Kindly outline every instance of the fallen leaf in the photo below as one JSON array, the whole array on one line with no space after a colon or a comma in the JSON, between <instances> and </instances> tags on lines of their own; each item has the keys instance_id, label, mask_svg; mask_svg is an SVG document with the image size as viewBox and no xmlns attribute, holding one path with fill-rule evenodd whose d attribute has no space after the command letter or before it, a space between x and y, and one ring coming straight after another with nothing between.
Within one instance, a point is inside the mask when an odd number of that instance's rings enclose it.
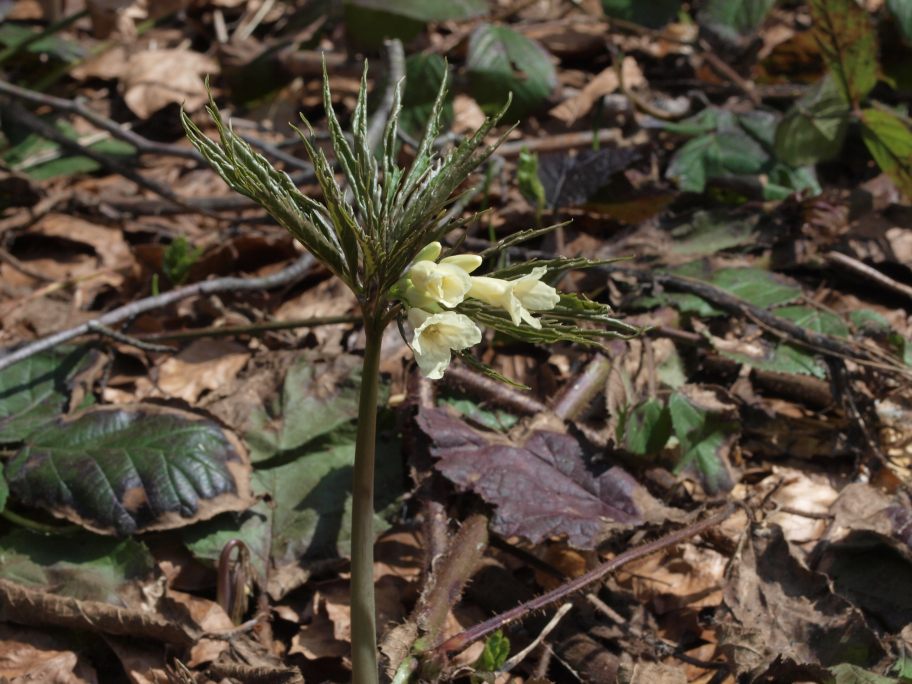
<instances>
[{"instance_id":1,"label":"fallen leaf","mask_svg":"<svg viewBox=\"0 0 912 684\"><path fill-rule=\"evenodd\" d=\"M721 650L739 673L749 672L769 663L778 656L791 658L798 662L828 666L848 661L865 666L876 663L884 654L884 649L876 635L866 622L860 610L831 590L828 578L823 574L809 569L799 560L778 526L772 525L753 532L739 561L733 565L731 580L726 588L722 613L718 617L720 624L719 642Z\"/></svg>"},{"instance_id":2,"label":"fallen leaf","mask_svg":"<svg viewBox=\"0 0 912 684\"><path fill-rule=\"evenodd\" d=\"M122 534L179 527L229 511L243 510L251 504L249 487L250 467L244 447L232 433L197 415L153 405L140 405L94 408L72 417L57 418L26 438L24 445L6 465L5 475L17 500L26 505L40 507L101 534Z\"/></svg>"},{"instance_id":3,"label":"fallen leaf","mask_svg":"<svg viewBox=\"0 0 912 684\"><path fill-rule=\"evenodd\" d=\"M134 54L129 57L122 75L120 85L126 105L141 119L145 119L171 103L181 104L187 111L195 111L207 101L208 96L203 79L206 75L216 75L220 71L217 62L201 53L185 49L163 49L159 50L145 50Z\"/></svg>"},{"instance_id":4,"label":"fallen leaf","mask_svg":"<svg viewBox=\"0 0 912 684\"><path fill-rule=\"evenodd\" d=\"M97 674L94 669L72 650L67 649L48 633L17 625L13 626L0 623L0 681L16 684L23 684L43 682L50 684L98 684Z\"/></svg>"},{"instance_id":5,"label":"fallen leaf","mask_svg":"<svg viewBox=\"0 0 912 684\"><path fill-rule=\"evenodd\" d=\"M459 487L473 491L497 508L492 525L503 536L520 535L536 543L553 536L565 536L575 548L592 549L618 529L664 519L670 512L656 501L625 471L616 466L597 476L587 470L581 445L570 436L553 432L535 431L521 446L494 433L481 433L442 409L422 409L417 418L419 426L431 440L431 454L438 459L436 468Z\"/></svg>"},{"instance_id":6,"label":"fallen leaf","mask_svg":"<svg viewBox=\"0 0 912 684\"><path fill-rule=\"evenodd\" d=\"M236 376L246 365L251 355L247 349L237 343L225 340L200 339L193 342L178 354L166 360L159 368L158 385L161 390L170 396L182 399L193 405L205 391L217 389Z\"/></svg>"},{"instance_id":7,"label":"fallen leaf","mask_svg":"<svg viewBox=\"0 0 912 684\"><path fill-rule=\"evenodd\" d=\"M615 67L612 65L602 71L591 79L580 92L550 110L551 115L559 119L569 126L588 113L599 99L617 90L619 83ZM630 56L623 58L621 70L626 87L638 87L645 83L645 79L635 60Z\"/></svg>"}]
</instances>

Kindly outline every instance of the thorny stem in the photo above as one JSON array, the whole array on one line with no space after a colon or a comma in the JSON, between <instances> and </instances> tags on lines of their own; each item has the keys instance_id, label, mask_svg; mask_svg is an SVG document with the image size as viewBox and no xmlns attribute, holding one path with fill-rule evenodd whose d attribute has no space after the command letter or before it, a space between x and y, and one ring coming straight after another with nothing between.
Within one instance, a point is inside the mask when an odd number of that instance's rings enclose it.
<instances>
[{"instance_id":1,"label":"thorny stem","mask_svg":"<svg viewBox=\"0 0 912 684\"><path fill-rule=\"evenodd\" d=\"M365 311L365 347L360 394L353 480L353 491L351 567L352 684L378 684L378 677L373 570L374 532L373 527L374 505L374 476L380 353L385 322L382 317Z\"/></svg>"},{"instance_id":2,"label":"thorny stem","mask_svg":"<svg viewBox=\"0 0 912 684\"><path fill-rule=\"evenodd\" d=\"M727 519L738 507L734 504L728 504L719 512L703 520L671 533L656 540L628 550L585 574L555 589L468 629L450 638L436 646L433 651L441 655L463 650L471 643L508 624L566 598L625 564L679 543L688 538L704 532Z\"/></svg>"}]
</instances>

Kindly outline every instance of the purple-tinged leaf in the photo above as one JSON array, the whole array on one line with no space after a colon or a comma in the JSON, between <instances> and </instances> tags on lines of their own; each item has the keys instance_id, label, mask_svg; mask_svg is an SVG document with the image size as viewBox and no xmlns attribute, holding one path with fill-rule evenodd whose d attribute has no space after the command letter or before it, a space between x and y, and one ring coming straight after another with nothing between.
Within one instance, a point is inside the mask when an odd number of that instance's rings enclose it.
<instances>
[{"instance_id":1,"label":"purple-tinged leaf","mask_svg":"<svg viewBox=\"0 0 912 684\"><path fill-rule=\"evenodd\" d=\"M509 536L520 535L535 543L552 536L566 537L571 546L584 549L594 548L618 528L641 524L662 517L666 511L623 469L616 466L596 477L586 466L580 444L568 435L542 431L534 432L521 446L497 434L479 432L442 409L424 409L418 416L418 424L431 440L431 453L437 460L437 469L457 486L474 492L497 508L492 524L498 533Z\"/></svg>"}]
</instances>

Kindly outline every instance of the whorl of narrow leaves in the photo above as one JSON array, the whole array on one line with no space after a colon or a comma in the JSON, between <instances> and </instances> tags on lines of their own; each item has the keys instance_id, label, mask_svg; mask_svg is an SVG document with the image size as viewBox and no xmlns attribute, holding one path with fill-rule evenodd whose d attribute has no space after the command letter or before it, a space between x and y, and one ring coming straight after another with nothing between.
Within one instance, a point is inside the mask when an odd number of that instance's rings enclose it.
<instances>
[{"instance_id":1,"label":"whorl of narrow leaves","mask_svg":"<svg viewBox=\"0 0 912 684\"><path fill-rule=\"evenodd\" d=\"M180 117L190 140L230 187L260 204L357 294L369 299L387 292L424 246L466 222L462 219L441 223L447 207L455 199L452 195L474 169L490 156L508 132L492 145L484 145L484 139L507 109L486 120L477 132L440 159L432 145L440 132L447 81L444 77L413 164L408 170L397 167L394 160L400 105L399 85L379 149L373 151L368 141L367 108L367 63L352 120L351 139L346 137L332 107L328 76L324 67L324 103L335 161L352 196L349 202L328 158L315 144L312 126L302 117L306 132L298 130L324 195L321 203L301 194L287 174L277 170L224 123L212 98L206 109L220 131L220 145L207 138L183 111Z\"/></svg>"}]
</instances>

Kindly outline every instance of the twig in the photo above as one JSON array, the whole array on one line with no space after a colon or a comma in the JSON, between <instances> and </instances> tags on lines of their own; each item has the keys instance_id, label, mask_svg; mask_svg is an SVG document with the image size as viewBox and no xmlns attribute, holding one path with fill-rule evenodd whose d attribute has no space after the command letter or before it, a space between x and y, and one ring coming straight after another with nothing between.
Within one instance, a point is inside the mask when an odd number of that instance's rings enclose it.
<instances>
[{"instance_id":1,"label":"twig","mask_svg":"<svg viewBox=\"0 0 912 684\"><path fill-rule=\"evenodd\" d=\"M595 397L604 390L607 379L611 369L611 361L602 355L598 353L581 373L567 386L554 404L554 413L563 420L572 420L578 417L592 402Z\"/></svg>"},{"instance_id":2,"label":"twig","mask_svg":"<svg viewBox=\"0 0 912 684\"><path fill-rule=\"evenodd\" d=\"M131 145L141 154L152 154L190 159L202 163L204 159L195 148L174 144L162 143L148 139L106 117L102 116L88 108L79 101L56 97L18 86L0 80L0 93L34 104L48 106L56 110L76 115L85 119L94 126ZM313 173L312 164L285 152L271 144L256 138L244 137L245 141L269 155L291 167L299 169L309 174Z\"/></svg>"},{"instance_id":3,"label":"twig","mask_svg":"<svg viewBox=\"0 0 912 684\"><path fill-rule=\"evenodd\" d=\"M0 248L0 260L9 264L12 268L29 277L47 283L54 282L54 279L28 266L5 249Z\"/></svg>"},{"instance_id":4,"label":"twig","mask_svg":"<svg viewBox=\"0 0 912 684\"><path fill-rule=\"evenodd\" d=\"M438 644L433 650L440 655L462 650L472 643L498 629L529 614L562 600L592 583L600 580L613 571L626 564L677 544L691 537L706 531L727 519L738 507L734 504L727 504L721 511L707 518L660 538L624 552L583 575L555 589L468 629Z\"/></svg>"},{"instance_id":5,"label":"twig","mask_svg":"<svg viewBox=\"0 0 912 684\"><path fill-rule=\"evenodd\" d=\"M543 153L578 148L591 147L596 141L600 144L608 142L618 143L623 139L617 128L600 129L595 135L592 131L580 131L529 139L506 142L497 149L497 155L506 158L516 157L524 148L530 151Z\"/></svg>"},{"instance_id":6,"label":"twig","mask_svg":"<svg viewBox=\"0 0 912 684\"><path fill-rule=\"evenodd\" d=\"M113 326L147 311L163 307L192 296L228 292L262 290L269 289L288 284L302 277L316 261L310 254L305 254L290 266L279 272L265 277L251 278L226 277L201 282L158 295L139 300L113 310L92 321L58 332L0 356L0 370L43 351L53 348L68 341L92 332L92 325Z\"/></svg>"},{"instance_id":7,"label":"twig","mask_svg":"<svg viewBox=\"0 0 912 684\"><path fill-rule=\"evenodd\" d=\"M507 410L525 415L536 415L543 412L550 412L548 407L526 393L520 392L502 383L475 372L460 364L452 364L443 378L446 383L473 395L478 396L499 407Z\"/></svg>"},{"instance_id":8,"label":"twig","mask_svg":"<svg viewBox=\"0 0 912 684\"><path fill-rule=\"evenodd\" d=\"M225 326L215 326L179 331L141 334L132 339L164 341L196 339L206 337L224 337L240 335L249 335L272 331L314 327L326 325L353 323L363 320L361 315L344 315L316 317L297 319L265 321L247 325Z\"/></svg>"},{"instance_id":9,"label":"twig","mask_svg":"<svg viewBox=\"0 0 912 684\"><path fill-rule=\"evenodd\" d=\"M906 297L912 300L912 287L893 279L870 266L850 256L839 252L832 251L825 254L824 258L829 262L852 272L879 285Z\"/></svg>"},{"instance_id":10,"label":"twig","mask_svg":"<svg viewBox=\"0 0 912 684\"><path fill-rule=\"evenodd\" d=\"M104 167L128 179L141 188L146 189L163 198L180 206L187 206L185 200L174 193L168 188L138 173L134 169L111 157L79 144L59 131L53 126L7 97L6 104L8 113L15 119L42 137L52 141L74 154L87 157Z\"/></svg>"},{"instance_id":11,"label":"twig","mask_svg":"<svg viewBox=\"0 0 912 684\"><path fill-rule=\"evenodd\" d=\"M541 644L544 639L551 633L566 613L570 611L574 604L569 602L562 605L534 640L525 648L507 660L500 669L501 672L508 672L515 667L536 648Z\"/></svg>"},{"instance_id":12,"label":"twig","mask_svg":"<svg viewBox=\"0 0 912 684\"><path fill-rule=\"evenodd\" d=\"M382 139L387 122L392 112L397 88L402 87L404 90L405 68L405 58L402 43L397 39L384 41L387 64L387 80L382 100L369 124L367 136L368 145L371 150L376 150Z\"/></svg>"},{"instance_id":13,"label":"twig","mask_svg":"<svg viewBox=\"0 0 912 684\"><path fill-rule=\"evenodd\" d=\"M155 352L169 352L174 350L170 347L165 345L159 345L141 340L115 330L95 320L87 322L90 331L128 345L135 347L144 351Z\"/></svg>"}]
</instances>

